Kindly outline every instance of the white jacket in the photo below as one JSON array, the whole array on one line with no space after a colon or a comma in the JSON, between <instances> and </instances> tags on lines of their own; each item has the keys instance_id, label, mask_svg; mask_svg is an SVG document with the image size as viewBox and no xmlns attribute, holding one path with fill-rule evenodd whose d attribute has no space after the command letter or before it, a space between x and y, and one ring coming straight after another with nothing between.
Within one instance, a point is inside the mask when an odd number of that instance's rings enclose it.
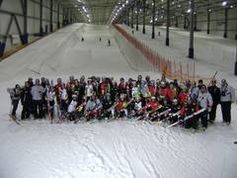
<instances>
[{"instance_id":1,"label":"white jacket","mask_svg":"<svg viewBox=\"0 0 237 178\"><path fill-rule=\"evenodd\" d=\"M68 112L71 113L75 111L76 110L77 102L77 101L72 100L69 106L68 107Z\"/></svg>"},{"instance_id":2,"label":"white jacket","mask_svg":"<svg viewBox=\"0 0 237 178\"><path fill-rule=\"evenodd\" d=\"M197 100L198 100L199 105L201 108L210 109L212 107L213 103L212 97L210 93L208 92L203 92L205 93L199 92L199 95Z\"/></svg>"},{"instance_id":3,"label":"white jacket","mask_svg":"<svg viewBox=\"0 0 237 178\"><path fill-rule=\"evenodd\" d=\"M37 85L33 86L31 90L32 98L32 99L37 101L42 100L42 96L45 90L41 85Z\"/></svg>"},{"instance_id":4,"label":"white jacket","mask_svg":"<svg viewBox=\"0 0 237 178\"><path fill-rule=\"evenodd\" d=\"M227 85L223 87L221 87L220 91L221 95L220 100L222 102L231 102L229 101L234 102L235 100L235 92L233 88L231 86Z\"/></svg>"}]
</instances>

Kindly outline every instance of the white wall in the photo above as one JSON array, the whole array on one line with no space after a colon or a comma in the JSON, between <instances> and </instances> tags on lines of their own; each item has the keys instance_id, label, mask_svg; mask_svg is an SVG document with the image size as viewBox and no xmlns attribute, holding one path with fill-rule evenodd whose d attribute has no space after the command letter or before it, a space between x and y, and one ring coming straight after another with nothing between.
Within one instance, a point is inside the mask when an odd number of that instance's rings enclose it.
<instances>
[{"instance_id":1,"label":"white wall","mask_svg":"<svg viewBox=\"0 0 237 178\"><path fill-rule=\"evenodd\" d=\"M219 9L221 10L211 12L210 17L210 34L221 36L223 37L224 33L224 21L225 17L224 12L224 7L223 9ZM228 33L227 31L228 38L235 39L235 35L237 35L237 9L235 8L228 10L228 29L227 27ZM207 32L207 13L197 13L197 29L203 31ZM179 28L183 28L184 17L179 17L178 20ZM176 22L172 21L172 25L176 24L174 23Z\"/></svg>"},{"instance_id":2,"label":"white wall","mask_svg":"<svg viewBox=\"0 0 237 178\"><path fill-rule=\"evenodd\" d=\"M28 0L28 24L27 29L29 36L31 36L36 33L39 33L40 29L40 18L39 20L40 14L40 6L39 4L40 0ZM13 13L23 14L21 5L20 0L3 0L2 4L0 9L12 12ZM43 28L45 31L45 25L48 25L48 33L50 30L50 0L43 0ZM5 35L10 19L11 16L9 14L5 14L0 12L0 41L2 41L3 40L2 35ZM58 6L57 4L58 0L53 0L53 30L57 30L57 14ZM11 27L9 35L14 34L18 34L17 28L14 21ZM23 16L18 16L17 14L17 18L22 32L23 32ZM62 8L60 8L60 17L59 15L60 26L62 26L63 17L62 14ZM11 42L9 37L6 44L6 48L12 47L11 46Z\"/></svg>"}]
</instances>

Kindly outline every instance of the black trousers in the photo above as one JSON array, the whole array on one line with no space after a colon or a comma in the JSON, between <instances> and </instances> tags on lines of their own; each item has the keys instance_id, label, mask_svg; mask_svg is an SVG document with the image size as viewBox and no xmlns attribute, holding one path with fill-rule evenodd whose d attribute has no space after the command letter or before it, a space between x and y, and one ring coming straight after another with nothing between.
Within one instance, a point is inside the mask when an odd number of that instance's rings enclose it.
<instances>
[{"instance_id":1,"label":"black trousers","mask_svg":"<svg viewBox=\"0 0 237 178\"><path fill-rule=\"evenodd\" d=\"M209 114L209 120L211 121L215 121L216 115L217 104L213 104L213 105Z\"/></svg>"},{"instance_id":2,"label":"black trousers","mask_svg":"<svg viewBox=\"0 0 237 178\"><path fill-rule=\"evenodd\" d=\"M223 122L229 122L230 124L231 120L231 101L227 102L221 102L221 108L223 120Z\"/></svg>"},{"instance_id":3,"label":"black trousers","mask_svg":"<svg viewBox=\"0 0 237 178\"><path fill-rule=\"evenodd\" d=\"M20 100L12 100L12 106L13 106L11 114L14 116L16 116L16 111L18 107L19 101Z\"/></svg>"},{"instance_id":4,"label":"black trousers","mask_svg":"<svg viewBox=\"0 0 237 178\"><path fill-rule=\"evenodd\" d=\"M42 118L43 116L43 105L42 100L33 100L33 106L35 120L37 118Z\"/></svg>"},{"instance_id":5,"label":"black trousers","mask_svg":"<svg viewBox=\"0 0 237 178\"><path fill-rule=\"evenodd\" d=\"M21 115L21 119L26 119L30 117L31 111L31 107L30 103L25 103L24 102L22 111Z\"/></svg>"},{"instance_id":6,"label":"black trousers","mask_svg":"<svg viewBox=\"0 0 237 178\"><path fill-rule=\"evenodd\" d=\"M201 113L200 117L201 119L201 123L202 127L207 128L208 126L208 110L206 110L202 113Z\"/></svg>"}]
</instances>

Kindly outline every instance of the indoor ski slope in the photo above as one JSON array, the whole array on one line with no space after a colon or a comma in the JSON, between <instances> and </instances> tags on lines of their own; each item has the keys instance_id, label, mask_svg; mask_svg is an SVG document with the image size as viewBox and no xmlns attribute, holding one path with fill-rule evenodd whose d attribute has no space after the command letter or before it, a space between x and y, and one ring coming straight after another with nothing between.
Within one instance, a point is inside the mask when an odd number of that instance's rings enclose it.
<instances>
[{"instance_id":1,"label":"indoor ski slope","mask_svg":"<svg viewBox=\"0 0 237 178\"><path fill-rule=\"evenodd\" d=\"M159 74L134 69L128 58L121 53L111 34L110 29L106 27L81 24L75 24L42 39L0 63L0 171L0 178L108 178L224 178L237 178L237 146L232 142L237 141L237 130L236 121L237 109L234 105L232 111L233 119L232 126L222 126L219 108L217 122L205 132L195 133L179 128L165 129L157 124L151 125L147 123L122 120L118 121L77 124L64 123L60 124L49 124L48 120L40 121L26 121L20 126L9 120L10 100L5 88L18 83L22 84L30 76L34 78L44 76L50 78L62 77L66 79L73 73L76 78L83 74L87 76L95 75L121 77L135 77L139 74L149 74L154 78L160 78ZM113 46L107 47L107 39L111 40ZM86 39L82 44L81 40L82 36ZM103 42L98 41L100 35Z\"/></svg>"}]
</instances>

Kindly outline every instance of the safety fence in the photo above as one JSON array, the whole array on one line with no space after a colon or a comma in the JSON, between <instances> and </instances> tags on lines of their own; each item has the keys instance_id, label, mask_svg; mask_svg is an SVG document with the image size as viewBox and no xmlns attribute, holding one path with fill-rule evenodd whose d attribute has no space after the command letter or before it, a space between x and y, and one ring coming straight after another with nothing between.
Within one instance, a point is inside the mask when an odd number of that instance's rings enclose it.
<instances>
[{"instance_id":1,"label":"safety fence","mask_svg":"<svg viewBox=\"0 0 237 178\"><path fill-rule=\"evenodd\" d=\"M183 81L188 80L193 81L197 80L201 78L205 81L210 81L210 78L206 78L196 75L195 65L195 61L192 60L188 61L183 61L175 62L177 61L169 58L166 58L162 56L157 52L155 50L144 44L134 37L129 33L118 25L114 25L115 29L121 33L124 38L138 50L143 54L152 67L153 71L158 71L170 79L178 79L179 81Z\"/></svg>"}]
</instances>

